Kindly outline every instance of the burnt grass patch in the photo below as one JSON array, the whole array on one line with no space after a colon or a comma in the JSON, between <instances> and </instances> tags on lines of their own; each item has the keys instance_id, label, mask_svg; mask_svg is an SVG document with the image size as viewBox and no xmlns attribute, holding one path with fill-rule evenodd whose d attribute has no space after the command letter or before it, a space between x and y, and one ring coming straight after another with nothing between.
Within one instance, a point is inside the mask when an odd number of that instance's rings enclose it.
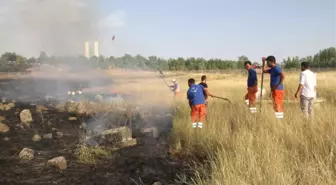
<instances>
[{"instance_id":1,"label":"burnt grass patch","mask_svg":"<svg viewBox=\"0 0 336 185\"><path fill-rule=\"evenodd\" d=\"M131 125L133 132L133 138L137 139L137 145L124 148L111 152L111 155L100 158L95 164L84 164L79 162L76 152L79 147L83 146L83 139L87 134L85 129L81 128L82 123L92 119L93 115L79 115L62 112L55 108L56 102L46 102L43 98L43 94L34 94L38 97L42 97L41 100L32 104L28 101L23 103L19 101L15 101L15 107L9 110L0 110L0 114L3 118L3 123L9 126L10 130L5 133L0 133L0 184L92 184L111 184L115 185L150 184L159 181L164 184L186 184L182 182L175 182L180 178L176 175L190 177L192 173L186 163L181 160L173 158L168 154L169 142L169 127L171 127L171 118L163 117L158 117L153 113L143 118L139 113L130 122L124 121L109 123L111 128L127 125ZM164 128L160 131L159 137L155 138L138 132L142 127L155 125L157 123L167 123ZM46 165L47 161L57 156L65 156L68 166L65 170L61 171ZM63 138L43 139L35 143L32 139L33 135L37 134L41 135L54 132L56 130L63 133ZM24 109L30 109L34 121L29 126L25 126L20 122L19 114ZM33 160L29 161L21 161L19 158L19 152L24 148L32 148L35 152L35 156ZM19 92L17 86L13 85L6 87L6 83L1 85L0 97L5 97L10 91ZM40 111L36 110L36 105L43 106L47 109ZM77 120L69 120L69 116L75 116ZM150 112L158 109L153 108ZM8 93L4 94L4 90Z\"/></svg>"}]
</instances>

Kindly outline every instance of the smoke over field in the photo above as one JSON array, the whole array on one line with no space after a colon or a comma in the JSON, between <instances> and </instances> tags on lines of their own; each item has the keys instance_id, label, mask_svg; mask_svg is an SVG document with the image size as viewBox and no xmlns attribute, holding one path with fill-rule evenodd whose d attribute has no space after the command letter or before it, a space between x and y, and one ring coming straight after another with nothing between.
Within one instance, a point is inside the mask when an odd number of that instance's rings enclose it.
<instances>
[{"instance_id":1,"label":"smoke over field","mask_svg":"<svg viewBox=\"0 0 336 185\"><path fill-rule=\"evenodd\" d=\"M98 21L97 17L98 13L97 6L93 1L85 0L60 0L56 1L38 0L5 0L0 2L0 14L2 18L0 21L2 36L0 38L7 44L9 44L14 51L24 54L36 53L36 51L46 51L51 54L60 55L77 55L79 51L82 51L86 40L91 38L94 39L98 37Z\"/></svg>"}]
</instances>

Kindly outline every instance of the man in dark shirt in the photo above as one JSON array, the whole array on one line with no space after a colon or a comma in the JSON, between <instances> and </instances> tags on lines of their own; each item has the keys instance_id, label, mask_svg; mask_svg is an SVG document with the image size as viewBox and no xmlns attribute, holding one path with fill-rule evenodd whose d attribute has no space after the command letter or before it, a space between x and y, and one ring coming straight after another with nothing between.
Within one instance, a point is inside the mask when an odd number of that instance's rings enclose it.
<instances>
[{"instance_id":1,"label":"man in dark shirt","mask_svg":"<svg viewBox=\"0 0 336 185\"><path fill-rule=\"evenodd\" d=\"M246 61L244 64L247 71L248 71L247 88L248 92L247 93L245 96L245 100L248 100L248 102L250 109L251 113L255 113L256 111L255 101L256 99L256 94L258 90L258 86L257 74L255 70L255 69L252 68L252 64L250 61Z\"/></svg>"},{"instance_id":2,"label":"man in dark shirt","mask_svg":"<svg viewBox=\"0 0 336 185\"><path fill-rule=\"evenodd\" d=\"M274 112L275 110L275 115L277 119L283 119L284 115L283 101L284 97L284 87L283 82L285 77L284 73L279 65L276 64L276 60L274 56L270 56L266 57L262 57L263 64L267 62L267 68L265 65L264 70L263 68L264 73L269 73L270 75L270 85L272 93Z\"/></svg>"},{"instance_id":3,"label":"man in dark shirt","mask_svg":"<svg viewBox=\"0 0 336 185\"><path fill-rule=\"evenodd\" d=\"M203 75L201 78L201 83L200 81L199 85L202 85L204 89L205 92L204 93L206 104L207 107L208 97L208 96L212 96L210 97L214 96L210 94L208 90L208 86L206 82L206 77L207 79L206 75ZM207 93L208 94L205 93L206 91Z\"/></svg>"}]
</instances>

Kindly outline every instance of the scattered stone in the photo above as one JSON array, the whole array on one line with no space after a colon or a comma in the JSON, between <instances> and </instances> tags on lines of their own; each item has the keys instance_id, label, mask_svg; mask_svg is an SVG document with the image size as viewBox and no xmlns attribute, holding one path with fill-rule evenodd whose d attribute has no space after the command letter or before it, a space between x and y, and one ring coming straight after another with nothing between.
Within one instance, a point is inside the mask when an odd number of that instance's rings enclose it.
<instances>
[{"instance_id":1,"label":"scattered stone","mask_svg":"<svg viewBox=\"0 0 336 185\"><path fill-rule=\"evenodd\" d=\"M19 154L20 159L25 160L32 160L34 157L34 151L32 149L28 148L24 148Z\"/></svg>"},{"instance_id":2,"label":"scattered stone","mask_svg":"<svg viewBox=\"0 0 336 185\"><path fill-rule=\"evenodd\" d=\"M164 185L160 182L156 182L151 185Z\"/></svg>"},{"instance_id":3,"label":"scattered stone","mask_svg":"<svg viewBox=\"0 0 336 185\"><path fill-rule=\"evenodd\" d=\"M85 103L83 102L82 102L78 103L78 104L76 112L78 114L85 114L87 111L87 107Z\"/></svg>"},{"instance_id":4,"label":"scattered stone","mask_svg":"<svg viewBox=\"0 0 336 185\"><path fill-rule=\"evenodd\" d=\"M133 140L132 137L132 130L129 128L125 126L123 127L121 127L113 129L106 130L104 131L100 134L87 138L87 144L101 145L105 146L109 145L116 146L121 146L121 147L134 145L134 142L136 145L136 140Z\"/></svg>"},{"instance_id":5,"label":"scattered stone","mask_svg":"<svg viewBox=\"0 0 336 185\"><path fill-rule=\"evenodd\" d=\"M47 162L48 165L54 166L60 170L63 170L67 168L67 163L66 159L62 156L58 157L56 157L52 159Z\"/></svg>"},{"instance_id":6,"label":"scattered stone","mask_svg":"<svg viewBox=\"0 0 336 185\"><path fill-rule=\"evenodd\" d=\"M0 121L4 121L5 119L5 117L1 116L0 117Z\"/></svg>"},{"instance_id":7,"label":"scattered stone","mask_svg":"<svg viewBox=\"0 0 336 185\"><path fill-rule=\"evenodd\" d=\"M69 117L68 120L71 121L76 121L77 119L77 117Z\"/></svg>"},{"instance_id":8,"label":"scattered stone","mask_svg":"<svg viewBox=\"0 0 336 185\"><path fill-rule=\"evenodd\" d=\"M37 105L36 107L36 111L41 112L48 110L49 109L42 105Z\"/></svg>"},{"instance_id":9,"label":"scattered stone","mask_svg":"<svg viewBox=\"0 0 336 185\"><path fill-rule=\"evenodd\" d=\"M32 116L32 115L29 109L24 109L22 112L21 110L20 117L21 122L26 123L31 123L33 121Z\"/></svg>"},{"instance_id":10,"label":"scattered stone","mask_svg":"<svg viewBox=\"0 0 336 185\"><path fill-rule=\"evenodd\" d=\"M40 141L42 138L39 134L35 134L32 138L33 141L36 142Z\"/></svg>"},{"instance_id":11,"label":"scattered stone","mask_svg":"<svg viewBox=\"0 0 336 185\"><path fill-rule=\"evenodd\" d=\"M128 147L135 146L137 144L137 140L135 139L130 139L130 140L122 142L120 144L121 147Z\"/></svg>"},{"instance_id":12,"label":"scattered stone","mask_svg":"<svg viewBox=\"0 0 336 185\"><path fill-rule=\"evenodd\" d=\"M53 97L47 94L45 97L46 102L47 101L52 100Z\"/></svg>"},{"instance_id":13,"label":"scattered stone","mask_svg":"<svg viewBox=\"0 0 336 185\"><path fill-rule=\"evenodd\" d=\"M58 111L63 112L66 110L65 107L65 105L61 104L57 104L55 107Z\"/></svg>"},{"instance_id":14,"label":"scattered stone","mask_svg":"<svg viewBox=\"0 0 336 185\"><path fill-rule=\"evenodd\" d=\"M65 110L69 112L74 113L76 112L78 106L78 102L72 101L68 101L64 106Z\"/></svg>"},{"instance_id":15,"label":"scattered stone","mask_svg":"<svg viewBox=\"0 0 336 185\"><path fill-rule=\"evenodd\" d=\"M5 111L6 111L10 110L15 107L15 104L14 103L10 103L6 104L0 103L0 110Z\"/></svg>"},{"instance_id":16,"label":"scattered stone","mask_svg":"<svg viewBox=\"0 0 336 185\"><path fill-rule=\"evenodd\" d=\"M6 124L0 123L0 133L5 133L9 131L9 128Z\"/></svg>"},{"instance_id":17,"label":"scattered stone","mask_svg":"<svg viewBox=\"0 0 336 185\"><path fill-rule=\"evenodd\" d=\"M145 128L141 130L141 134L142 133L148 136L153 136L151 137L157 138L159 135L158 128L156 127L147 127L149 128Z\"/></svg>"},{"instance_id":18,"label":"scattered stone","mask_svg":"<svg viewBox=\"0 0 336 185\"><path fill-rule=\"evenodd\" d=\"M52 128L52 131L58 131L58 129L54 128Z\"/></svg>"},{"instance_id":19,"label":"scattered stone","mask_svg":"<svg viewBox=\"0 0 336 185\"><path fill-rule=\"evenodd\" d=\"M79 125L80 130L81 129L86 129L87 128L87 124L83 122Z\"/></svg>"},{"instance_id":20,"label":"scattered stone","mask_svg":"<svg viewBox=\"0 0 336 185\"><path fill-rule=\"evenodd\" d=\"M87 113L88 109L87 111L87 107L85 103L86 102L77 102L73 101L70 101L66 102L66 103L64 107L67 112L81 114Z\"/></svg>"},{"instance_id":21,"label":"scattered stone","mask_svg":"<svg viewBox=\"0 0 336 185\"><path fill-rule=\"evenodd\" d=\"M52 133L47 133L49 134L44 134L43 137L43 139L52 139Z\"/></svg>"},{"instance_id":22,"label":"scattered stone","mask_svg":"<svg viewBox=\"0 0 336 185\"><path fill-rule=\"evenodd\" d=\"M123 127L121 127L114 129L105 130L102 134L104 137L110 141L114 141L119 142L127 141L132 139L132 130L129 128L125 126Z\"/></svg>"},{"instance_id":23,"label":"scattered stone","mask_svg":"<svg viewBox=\"0 0 336 185\"><path fill-rule=\"evenodd\" d=\"M100 102L104 100L104 98L101 94L97 94L94 98L96 98L94 99Z\"/></svg>"},{"instance_id":24,"label":"scattered stone","mask_svg":"<svg viewBox=\"0 0 336 185\"><path fill-rule=\"evenodd\" d=\"M63 133L61 132L56 132L56 138L59 139L63 138Z\"/></svg>"}]
</instances>

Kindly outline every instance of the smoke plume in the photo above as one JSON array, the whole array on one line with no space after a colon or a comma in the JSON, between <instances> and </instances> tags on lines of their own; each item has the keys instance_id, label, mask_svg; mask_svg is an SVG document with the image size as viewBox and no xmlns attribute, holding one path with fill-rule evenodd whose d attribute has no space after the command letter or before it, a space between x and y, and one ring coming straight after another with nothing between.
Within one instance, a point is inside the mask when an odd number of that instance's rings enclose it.
<instances>
[{"instance_id":1,"label":"smoke plume","mask_svg":"<svg viewBox=\"0 0 336 185\"><path fill-rule=\"evenodd\" d=\"M11 50L24 55L35 54L41 51L45 51L49 54L56 55L77 55L83 53L84 43L86 40L93 39L97 39L99 31L97 29L99 21L98 6L90 0L5 0L0 1L0 21L1 35L0 39L4 45L6 43L6 48L10 48Z\"/></svg>"}]
</instances>

